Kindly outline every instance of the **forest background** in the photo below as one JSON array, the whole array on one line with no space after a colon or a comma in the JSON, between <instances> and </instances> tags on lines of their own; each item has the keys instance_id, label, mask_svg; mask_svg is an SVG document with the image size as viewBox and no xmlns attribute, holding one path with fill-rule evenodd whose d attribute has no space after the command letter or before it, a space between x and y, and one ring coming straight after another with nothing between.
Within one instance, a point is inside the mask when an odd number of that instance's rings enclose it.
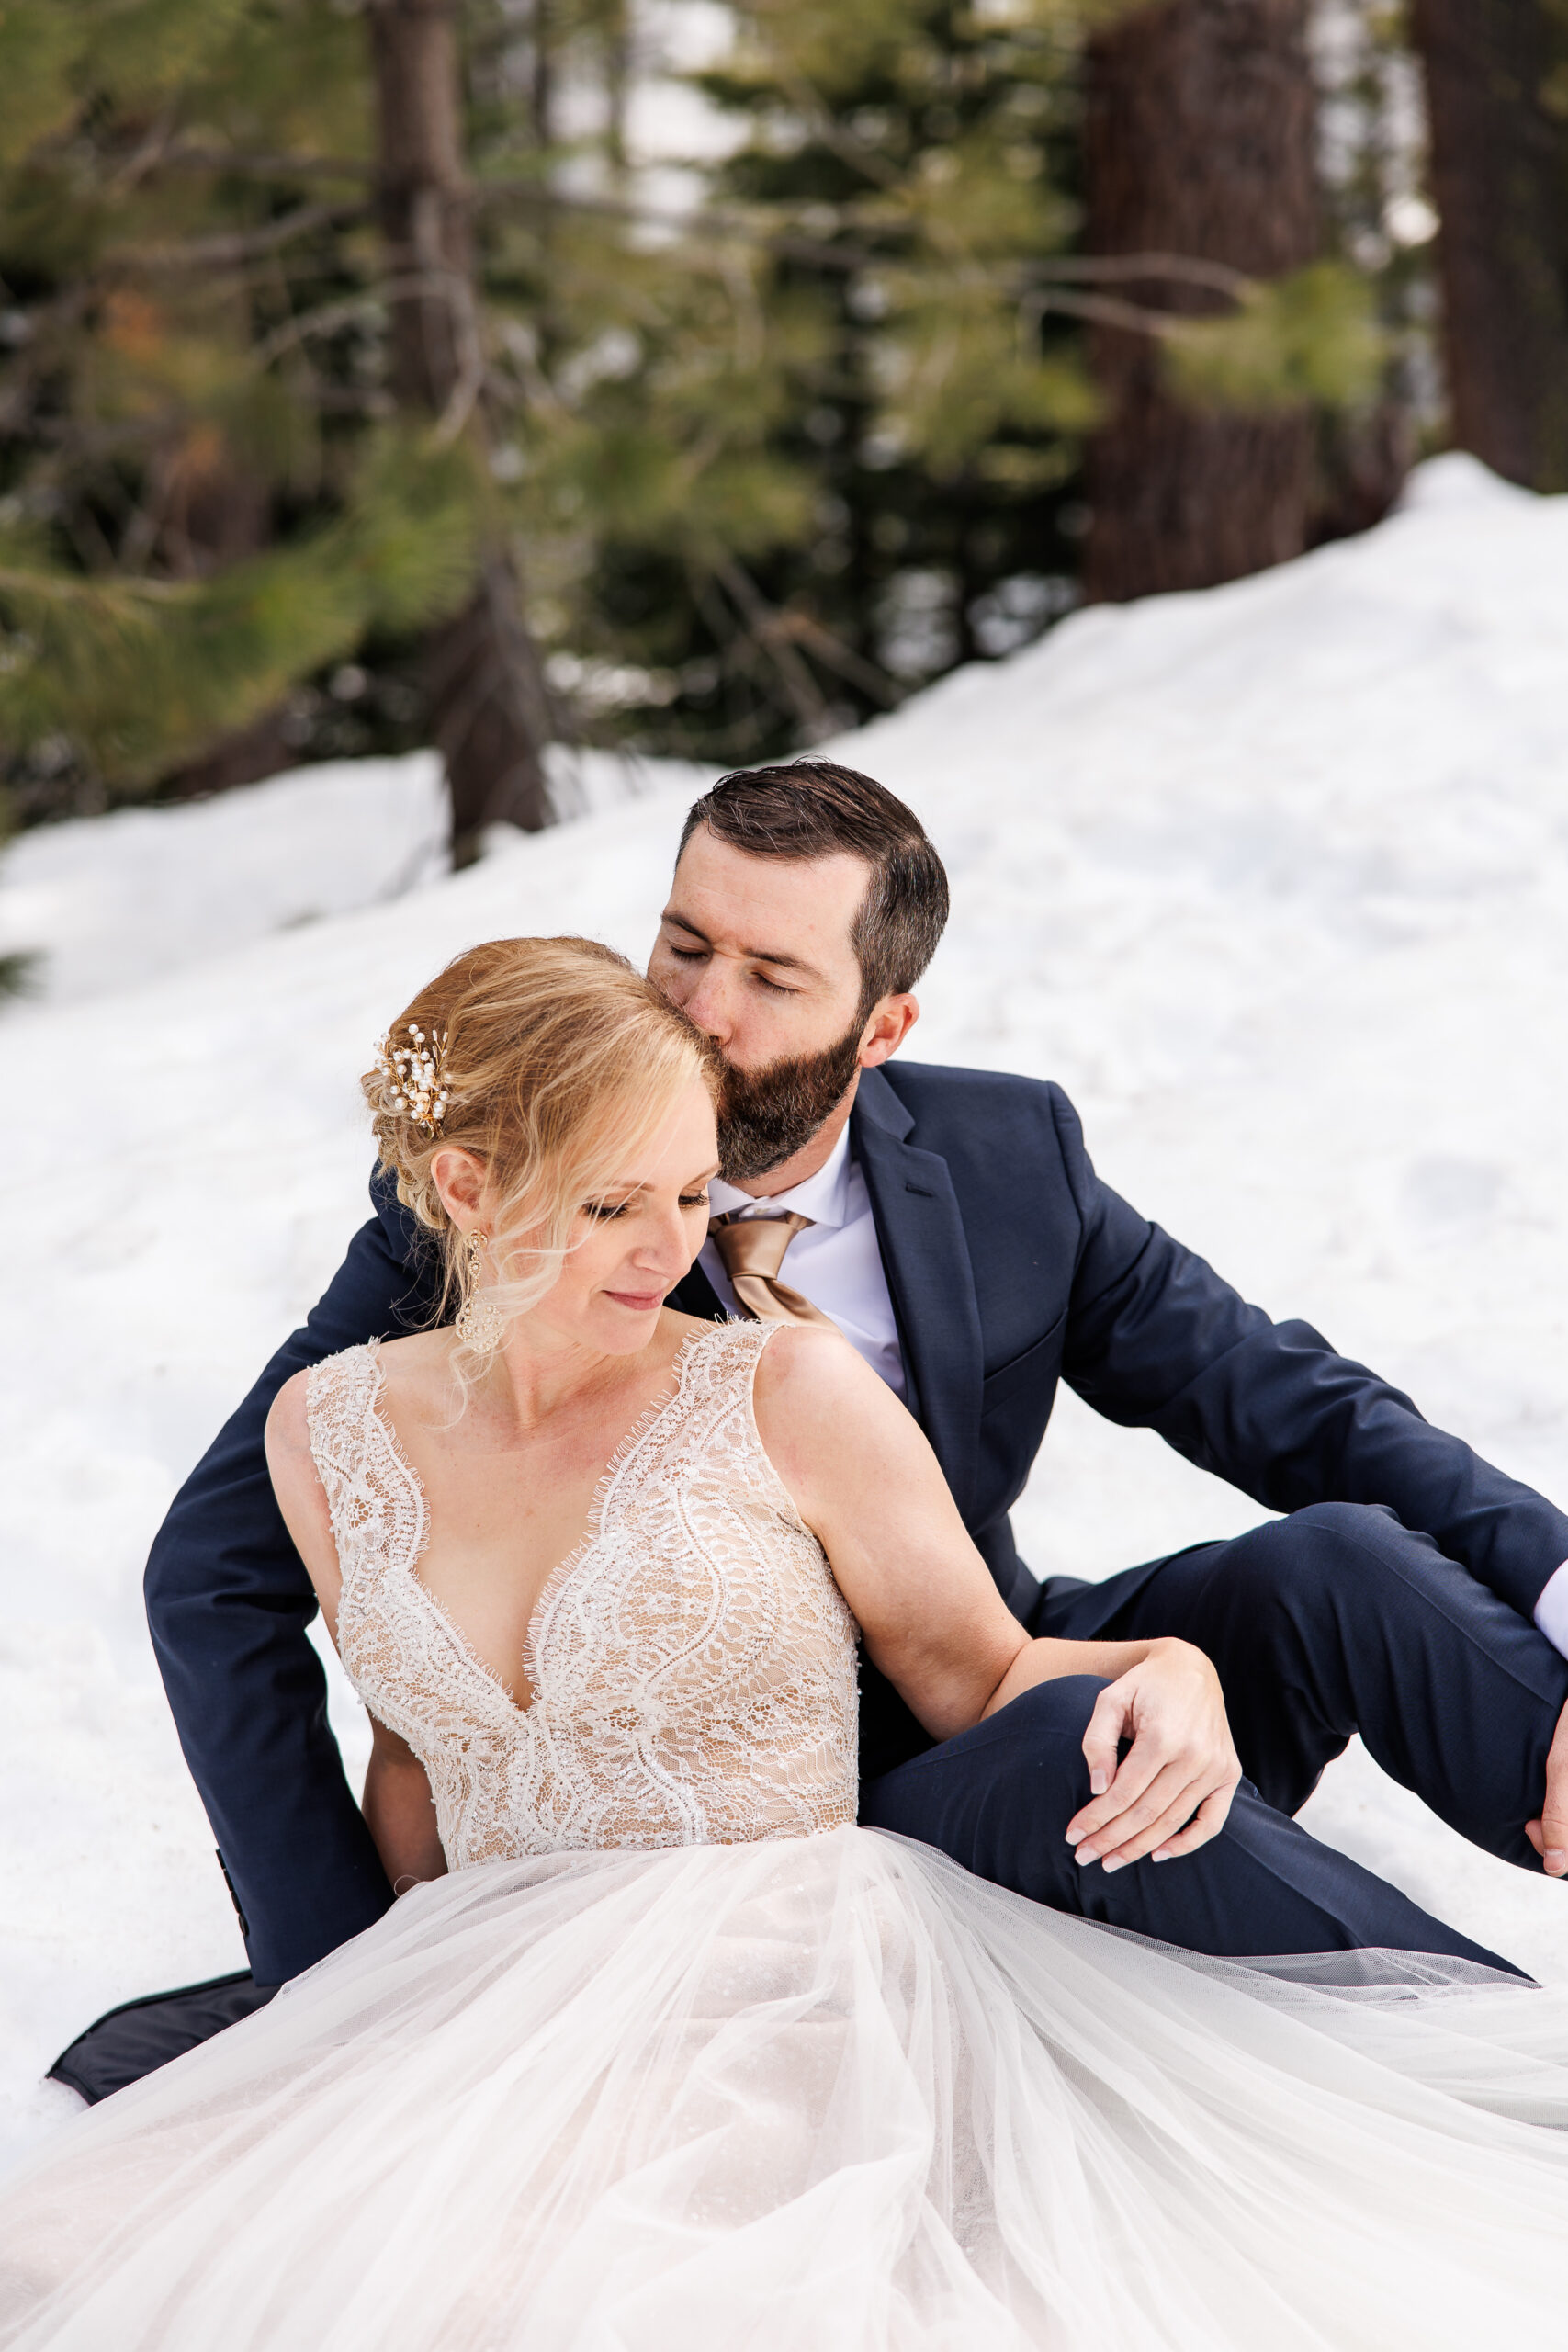
<instances>
[{"instance_id":1,"label":"forest background","mask_svg":"<svg viewBox=\"0 0 1568 2352\"><path fill-rule=\"evenodd\" d=\"M956 662L1010 653L1077 605L1237 578L1381 519L1417 455L1454 443L1529 488L1568 491L1568 0L0 0L0 768L10 824L208 793L308 761L434 742L446 758L455 856L475 855L488 823L548 824L569 799L546 747L608 743L736 764L805 747L896 703Z\"/></svg>"}]
</instances>

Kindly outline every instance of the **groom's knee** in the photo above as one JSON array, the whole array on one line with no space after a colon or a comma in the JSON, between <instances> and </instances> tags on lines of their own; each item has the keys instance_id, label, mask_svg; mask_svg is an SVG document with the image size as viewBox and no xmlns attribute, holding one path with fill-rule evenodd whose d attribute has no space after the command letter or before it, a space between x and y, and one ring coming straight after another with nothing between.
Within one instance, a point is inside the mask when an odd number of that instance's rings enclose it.
<instances>
[{"instance_id":1,"label":"groom's knee","mask_svg":"<svg viewBox=\"0 0 1568 2352\"><path fill-rule=\"evenodd\" d=\"M1074 1813L1089 1799L1089 1768L1082 1746L1099 1697L1110 1686L1108 1679L1089 1674L1056 1678L1032 1687L974 1730L978 1748L987 1758L987 1783L996 1793L1035 1816L1060 1816L1062 1831Z\"/></svg>"},{"instance_id":2,"label":"groom's knee","mask_svg":"<svg viewBox=\"0 0 1568 2352\"><path fill-rule=\"evenodd\" d=\"M1386 1506L1336 1502L1313 1505L1254 1530L1226 1545L1221 1575L1227 1611L1243 1616L1257 1643L1267 1647L1271 1637L1399 1614L1412 1598L1435 1583L1464 1574L1441 1555L1429 1539L1411 1534Z\"/></svg>"},{"instance_id":3,"label":"groom's knee","mask_svg":"<svg viewBox=\"0 0 1568 2352\"><path fill-rule=\"evenodd\" d=\"M1082 1744L1096 1701L1107 1681L1094 1676L1070 1676L1037 1685L978 1724L863 1789L861 1818L868 1826L890 1829L936 1846L974 1873L1058 1907L1077 1908L1071 1883L1077 1867L1065 1831L1091 1793Z\"/></svg>"}]
</instances>

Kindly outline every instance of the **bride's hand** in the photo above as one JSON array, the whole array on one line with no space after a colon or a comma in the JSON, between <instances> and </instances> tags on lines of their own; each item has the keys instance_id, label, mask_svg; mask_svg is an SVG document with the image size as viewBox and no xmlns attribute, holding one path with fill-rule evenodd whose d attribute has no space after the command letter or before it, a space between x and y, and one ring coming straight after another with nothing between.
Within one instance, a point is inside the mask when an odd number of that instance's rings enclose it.
<instances>
[{"instance_id":1,"label":"bride's hand","mask_svg":"<svg viewBox=\"0 0 1568 2352\"><path fill-rule=\"evenodd\" d=\"M1222 1829L1241 1774L1217 1675L1206 1656L1191 1645L1174 1639L1153 1642L1146 1657L1101 1691L1082 1744L1096 1797L1077 1814L1066 1833L1080 1864L1100 1860L1109 1871L1149 1855L1159 1861L1193 1852ZM1119 1747L1129 1739L1133 1745L1118 1763Z\"/></svg>"},{"instance_id":2,"label":"bride's hand","mask_svg":"<svg viewBox=\"0 0 1568 2352\"><path fill-rule=\"evenodd\" d=\"M1525 1825L1528 1838L1542 1859L1546 1873L1560 1877L1568 1871L1568 1707L1560 1717L1547 1765L1545 1794L1541 1815Z\"/></svg>"}]
</instances>

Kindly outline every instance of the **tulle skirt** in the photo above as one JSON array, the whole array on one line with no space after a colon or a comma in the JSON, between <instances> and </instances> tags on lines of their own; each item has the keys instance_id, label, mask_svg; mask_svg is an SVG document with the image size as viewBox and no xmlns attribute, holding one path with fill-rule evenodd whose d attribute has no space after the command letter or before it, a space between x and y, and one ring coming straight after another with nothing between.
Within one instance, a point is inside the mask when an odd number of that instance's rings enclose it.
<instances>
[{"instance_id":1,"label":"tulle skirt","mask_svg":"<svg viewBox=\"0 0 1568 2352\"><path fill-rule=\"evenodd\" d=\"M490 1863L412 1892L378 1926L286 1988L268 2008L69 2125L0 2192L0 2345L35 2352L1383 2352L1568 2346L1568 1999L1464 1964L1377 1953L1247 1966L1194 1958L1046 1911L975 1880L925 1848L864 1829L814 1839Z\"/></svg>"}]
</instances>

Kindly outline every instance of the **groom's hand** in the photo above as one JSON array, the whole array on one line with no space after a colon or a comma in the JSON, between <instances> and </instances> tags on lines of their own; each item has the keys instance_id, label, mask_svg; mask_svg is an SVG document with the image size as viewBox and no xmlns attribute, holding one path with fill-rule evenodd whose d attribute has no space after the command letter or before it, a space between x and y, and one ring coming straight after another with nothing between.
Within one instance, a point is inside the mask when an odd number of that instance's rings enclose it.
<instances>
[{"instance_id":1,"label":"groom's hand","mask_svg":"<svg viewBox=\"0 0 1568 2352\"><path fill-rule=\"evenodd\" d=\"M1548 1875L1568 1875L1568 1708L1559 1720L1547 1764L1545 1797L1541 1817L1526 1824L1527 1835L1541 1858Z\"/></svg>"},{"instance_id":2,"label":"groom's hand","mask_svg":"<svg viewBox=\"0 0 1568 2352\"><path fill-rule=\"evenodd\" d=\"M1190 1854L1222 1829L1241 1775L1217 1675L1203 1652L1179 1640L1153 1643L1146 1657L1101 1691L1082 1744L1095 1796L1066 1831L1079 1864L1101 1860L1108 1872L1151 1854L1156 1861ZM1559 1733L1563 1748L1564 1795L1568 1797L1568 1744ZM1131 1746L1118 1762L1120 1748L1130 1740Z\"/></svg>"}]
</instances>

